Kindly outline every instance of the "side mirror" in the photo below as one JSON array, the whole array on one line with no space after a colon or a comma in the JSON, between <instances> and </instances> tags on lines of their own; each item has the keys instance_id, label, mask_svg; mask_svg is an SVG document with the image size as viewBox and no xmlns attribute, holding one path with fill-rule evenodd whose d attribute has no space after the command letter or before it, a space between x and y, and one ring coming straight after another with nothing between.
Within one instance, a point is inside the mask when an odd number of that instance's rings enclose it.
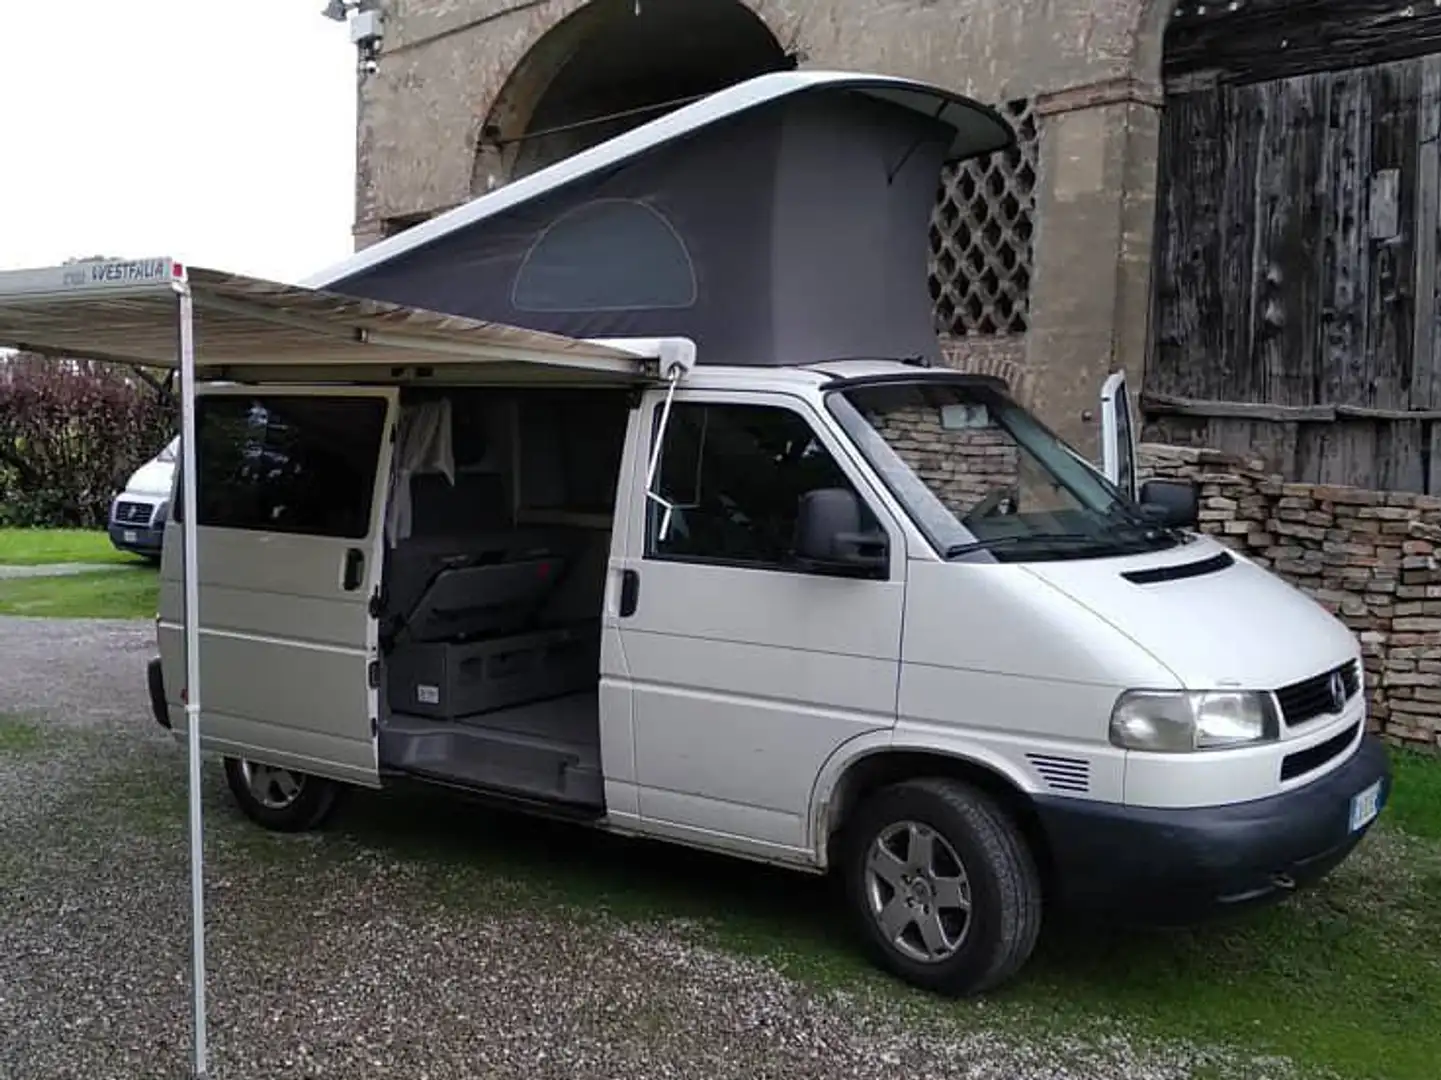
<instances>
[{"instance_id":1,"label":"side mirror","mask_svg":"<svg viewBox=\"0 0 1441 1080\"><path fill-rule=\"evenodd\" d=\"M881 576L888 566L888 539L881 530L861 531L862 508L856 495L848 489L818 489L805 493L799 500L795 541L795 555L802 565L817 572L861 576Z\"/></svg>"},{"instance_id":2,"label":"side mirror","mask_svg":"<svg viewBox=\"0 0 1441 1080\"><path fill-rule=\"evenodd\" d=\"M1197 485L1189 481L1149 480L1141 486L1139 502L1143 514L1162 525L1181 528L1196 528L1199 521L1199 501Z\"/></svg>"}]
</instances>

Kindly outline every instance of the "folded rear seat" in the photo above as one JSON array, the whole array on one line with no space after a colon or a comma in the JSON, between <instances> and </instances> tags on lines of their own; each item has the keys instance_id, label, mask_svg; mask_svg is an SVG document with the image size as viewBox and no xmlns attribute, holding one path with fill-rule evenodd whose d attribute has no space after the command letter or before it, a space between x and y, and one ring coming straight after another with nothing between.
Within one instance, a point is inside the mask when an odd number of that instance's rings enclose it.
<instances>
[{"instance_id":1,"label":"folded rear seat","mask_svg":"<svg viewBox=\"0 0 1441 1080\"><path fill-rule=\"evenodd\" d=\"M592 688L598 679L600 636L599 605L594 618L553 624L543 617L548 602L574 562L566 534L540 529L506 530L503 491L499 476L457 476L457 491L439 477L418 476L412 481L414 532L389 553L386 570L386 615L382 625L382 643L387 652L387 694L392 711L446 719L459 719ZM468 530L487 525L494 531ZM430 512L445 505L444 515Z\"/></svg>"}]
</instances>

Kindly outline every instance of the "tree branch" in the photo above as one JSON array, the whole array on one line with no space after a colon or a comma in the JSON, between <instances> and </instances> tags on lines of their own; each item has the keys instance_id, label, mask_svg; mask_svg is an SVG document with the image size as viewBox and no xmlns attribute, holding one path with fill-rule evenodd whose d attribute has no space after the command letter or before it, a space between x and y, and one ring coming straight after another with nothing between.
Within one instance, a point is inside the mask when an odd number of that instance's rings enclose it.
<instances>
[{"instance_id":1,"label":"tree branch","mask_svg":"<svg viewBox=\"0 0 1441 1080\"><path fill-rule=\"evenodd\" d=\"M171 388L173 381L173 368L167 375L163 382L145 369L139 366L131 368L138 378L158 394L169 398L173 396Z\"/></svg>"}]
</instances>

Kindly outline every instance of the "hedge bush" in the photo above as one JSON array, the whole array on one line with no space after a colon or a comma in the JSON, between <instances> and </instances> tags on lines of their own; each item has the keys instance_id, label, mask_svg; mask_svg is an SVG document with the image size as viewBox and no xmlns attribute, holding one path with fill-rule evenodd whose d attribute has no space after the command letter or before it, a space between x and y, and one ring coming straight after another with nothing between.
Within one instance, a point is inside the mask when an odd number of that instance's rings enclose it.
<instances>
[{"instance_id":1,"label":"hedge bush","mask_svg":"<svg viewBox=\"0 0 1441 1080\"><path fill-rule=\"evenodd\" d=\"M102 527L106 523L110 499L121 488L132 471L156 454L172 438L177 425L175 399L154 376L116 365L14 354L0 357L0 525L42 527Z\"/></svg>"}]
</instances>

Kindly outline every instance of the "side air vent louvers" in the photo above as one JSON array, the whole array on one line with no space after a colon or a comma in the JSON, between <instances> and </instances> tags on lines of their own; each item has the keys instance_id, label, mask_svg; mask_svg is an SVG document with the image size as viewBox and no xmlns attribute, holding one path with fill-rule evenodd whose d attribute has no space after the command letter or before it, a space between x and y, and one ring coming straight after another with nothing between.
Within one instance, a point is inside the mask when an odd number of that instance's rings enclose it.
<instances>
[{"instance_id":1,"label":"side air vent louvers","mask_svg":"<svg viewBox=\"0 0 1441 1080\"><path fill-rule=\"evenodd\" d=\"M1051 789L1068 793L1086 793L1089 789L1089 762L1083 759L1039 754L1026 754L1027 758L1040 776Z\"/></svg>"}]
</instances>

